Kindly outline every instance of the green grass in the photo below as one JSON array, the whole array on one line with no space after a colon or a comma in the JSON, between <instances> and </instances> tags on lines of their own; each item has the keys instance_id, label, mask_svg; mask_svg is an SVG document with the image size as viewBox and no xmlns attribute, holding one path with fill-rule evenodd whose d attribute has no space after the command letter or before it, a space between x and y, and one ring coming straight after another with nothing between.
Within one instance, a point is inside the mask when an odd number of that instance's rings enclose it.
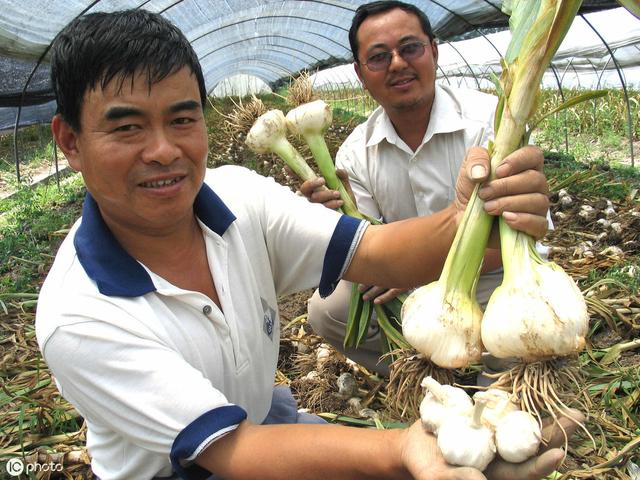
<instances>
[{"instance_id":1,"label":"green grass","mask_svg":"<svg viewBox=\"0 0 640 480\"><path fill-rule=\"evenodd\" d=\"M80 214L82 198L84 194L84 188L80 174L62 180L59 191L55 183L38 185L35 189L23 186L12 198L0 201L0 211L4 212L0 219L0 293L11 293L36 292L45 272L44 267L49 264L61 240L61 235L55 233L70 226Z\"/></svg>"}]
</instances>

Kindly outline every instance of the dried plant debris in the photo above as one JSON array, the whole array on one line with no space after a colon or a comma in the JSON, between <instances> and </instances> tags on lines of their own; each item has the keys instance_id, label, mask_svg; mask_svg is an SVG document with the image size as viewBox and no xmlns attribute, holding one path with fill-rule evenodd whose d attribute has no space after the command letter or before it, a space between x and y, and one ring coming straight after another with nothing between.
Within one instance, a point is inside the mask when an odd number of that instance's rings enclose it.
<instances>
[{"instance_id":1,"label":"dried plant debris","mask_svg":"<svg viewBox=\"0 0 640 480\"><path fill-rule=\"evenodd\" d=\"M317 97L314 92L312 83L308 71L303 71L294 79L290 82L287 97L287 103L293 108L317 99Z\"/></svg>"}]
</instances>

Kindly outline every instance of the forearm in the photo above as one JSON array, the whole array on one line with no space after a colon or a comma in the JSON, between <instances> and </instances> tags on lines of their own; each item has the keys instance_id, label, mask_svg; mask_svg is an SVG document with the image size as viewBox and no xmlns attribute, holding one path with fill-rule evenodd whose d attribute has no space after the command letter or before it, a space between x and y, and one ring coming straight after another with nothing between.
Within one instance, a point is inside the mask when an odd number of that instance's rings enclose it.
<instances>
[{"instance_id":1,"label":"forearm","mask_svg":"<svg viewBox=\"0 0 640 480\"><path fill-rule=\"evenodd\" d=\"M344 275L345 279L369 285L378 285L388 287L413 287L426 284L439 278L445 260L455 234L457 222L457 209L452 205L430 216L418 217L382 225L369 226L362 239L351 263Z\"/></svg>"},{"instance_id":2,"label":"forearm","mask_svg":"<svg viewBox=\"0 0 640 480\"><path fill-rule=\"evenodd\" d=\"M330 425L275 425L257 426L244 421L237 430L218 440L197 457L196 463L217 475L229 480L244 479L280 480L284 478L299 479L383 479L388 478L398 479L409 478L401 464L400 443L401 430L388 430L382 431Z\"/></svg>"}]
</instances>

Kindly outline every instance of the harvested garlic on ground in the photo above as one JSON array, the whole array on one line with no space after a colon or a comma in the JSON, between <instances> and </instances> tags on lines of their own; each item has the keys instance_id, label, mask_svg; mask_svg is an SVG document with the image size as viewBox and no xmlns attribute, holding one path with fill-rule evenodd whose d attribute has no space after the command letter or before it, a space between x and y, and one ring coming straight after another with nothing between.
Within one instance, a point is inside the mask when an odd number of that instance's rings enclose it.
<instances>
[{"instance_id":1,"label":"harvested garlic on ground","mask_svg":"<svg viewBox=\"0 0 640 480\"><path fill-rule=\"evenodd\" d=\"M522 462L535 454L539 447L541 440L541 432L539 424L533 416L527 412L518 410L507 413L497 425L495 433L495 441L498 453L503 459L509 462L516 463Z\"/></svg>"},{"instance_id":2,"label":"harvested garlic on ground","mask_svg":"<svg viewBox=\"0 0 640 480\"><path fill-rule=\"evenodd\" d=\"M442 385L430 376L426 376L420 385L427 390L420 406L420 414L422 423L426 430L437 434L441 424L447 417L461 415L470 415L473 411L473 403L471 399L463 389L447 385Z\"/></svg>"},{"instance_id":3,"label":"harvested garlic on ground","mask_svg":"<svg viewBox=\"0 0 640 480\"><path fill-rule=\"evenodd\" d=\"M452 465L472 467L483 471L494 458L496 450L493 431L482 424L481 419L485 404L480 398L476 403L472 415L456 416L446 418L440 426L437 438L437 443L445 460Z\"/></svg>"},{"instance_id":4,"label":"harvested garlic on ground","mask_svg":"<svg viewBox=\"0 0 640 480\"><path fill-rule=\"evenodd\" d=\"M476 392L473 396L474 401L484 401L485 405L485 409L483 410L481 419L485 425L495 429L497 425L507 413L518 410L517 405L511 401L511 395L505 391L494 388L487 389L489 390Z\"/></svg>"}]
</instances>

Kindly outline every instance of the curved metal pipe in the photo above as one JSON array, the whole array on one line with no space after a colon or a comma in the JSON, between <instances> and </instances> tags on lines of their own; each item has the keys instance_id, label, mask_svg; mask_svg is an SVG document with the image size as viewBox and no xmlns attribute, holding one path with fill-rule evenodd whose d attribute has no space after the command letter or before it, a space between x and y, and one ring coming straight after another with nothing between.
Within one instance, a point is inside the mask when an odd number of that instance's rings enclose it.
<instances>
[{"instance_id":1,"label":"curved metal pipe","mask_svg":"<svg viewBox=\"0 0 640 480\"><path fill-rule=\"evenodd\" d=\"M589 22L582 13L580 16L599 38L609 53L610 57L614 64L621 83L627 108L627 120L631 161L631 167L635 166L634 158L633 139L633 127L630 102L626 86L626 83L622 74L620 66L617 61L613 52L608 44L593 25Z\"/></svg>"},{"instance_id":2,"label":"curved metal pipe","mask_svg":"<svg viewBox=\"0 0 640 480\"><path fill-rule=\"evenodd\" d=\"M21 97L16 115L16 119L14 125L13 137L14 151L14 158L16 169L16 175L18 184L21 181L17 139L17 134L22 108L26 94L26 90L36 71L51 48L59 33L54 37L38 59L33 69L25 82L25 84L21 93ZM83 15L96 5L101 0L95 0L79 14L70 21Z\"/></svg>"}]
</instances>

